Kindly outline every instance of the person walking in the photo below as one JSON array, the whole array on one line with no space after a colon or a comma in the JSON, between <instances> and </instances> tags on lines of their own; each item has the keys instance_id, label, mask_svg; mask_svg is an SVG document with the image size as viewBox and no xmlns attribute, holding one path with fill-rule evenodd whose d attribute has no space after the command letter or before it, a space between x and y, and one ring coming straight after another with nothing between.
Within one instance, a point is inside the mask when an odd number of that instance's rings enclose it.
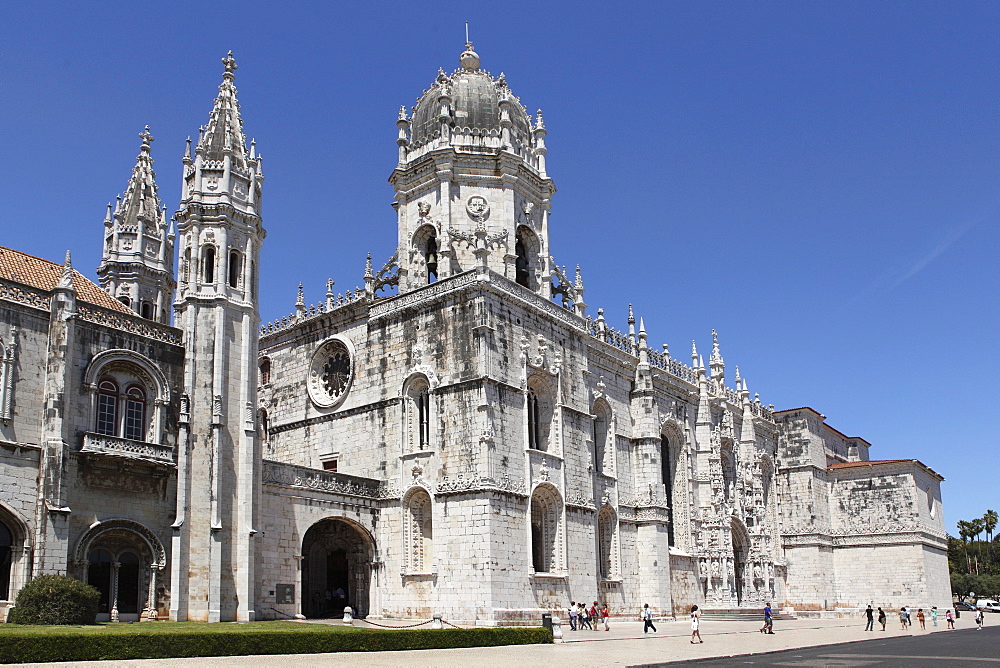
<instances>
[{"instance_id":1,"label":"person walking","mask_svg":"<svg viewBox=\"0 0 1000 668\"><path fill-rule=\"evenodd\" d=\"M764 609L764 621L762 626L759 630L760 633L765 634L773 634L773 622L772 611L770 602L767 603Z\"/></svg>"},{"instance_id":2,"label":"person walking","mask_svg":"<svg viewBox=\"0 0 1000 668\"><path fill-rule=\"evenodd\" d=\"M907 618L906 609L904 605L899 611L899 618L901 626L901 630L908 630L907 622Z\"/></svg>"},{"instance_id":3,"label":"person walking","mask_svg":"<svg viewBox=\"0 0 1000 668\"><path fill-rule=\"evenodd\" d=\"M606 602L601 605L600 612L601 617L606 631L610 631L609 622L609 617L610 611L608 606Z\"/></svg>"},{"instance_id":4,"label":"person walking","mask_svg":"<svg viewBox=\"0 0 1000 668\"><path fill-rule=\"evenodd\" d=\"M906 617L907 625L908 627L912 627L912 613L911 609L907 606L903 606L906 613Z\"/></svg>"},{"instance_id":5,"label":"person walking","mask_svg":"<svg viewBox=\"0 0 1000 668\"><path fill-rule=\"evenodd\" d=\"M598 630L597 626L599 621L599 605L598 601L594 601L588 611L588 614L591 619L592 628L593 632Z\"/></svg>"},{"instance_id":6,"label":"person walking","mask_svg":"<svg viewBox=\"0 0 1000 668\"><path fill-rule=\"evenodd\" d=\"M866 624L865 631L873 631L874 623L874 612L870 603L864 613L866 616Z\"/></svg>"},{"instance_id":7,"label":"person walking","mask_svg":"<svg viewBox=\"0 0 1000 668\"><path fill-rule=\"evenodd\" d=\"M690 643L695 644L695 638L697 637L699 643L703 643L700 633L700 613L697 605L693 605L691 609L691 625L692 633Z\"/></svg>"},{"instance_id":8,"label":"person walking","mask_svg":"<svg viewBox=\"0 0 1000 668\"><path fill-rule=\"evenodd\" d=\"M575 602L571 602L571 603L568 609L568 613L570 625L572 631L576 631L577 629L578 610Z\"/></svg>"},{"instance_id":9,"label":"person walking","mask_svg":"<svg viewBox=\"0 0 1000 668\"><path fill-rule=\"evenodd\" d=\"M984 622L984 611L980 608L977 612L975 619L977 626L977 630L981 630L983 626Z\"/></svg>"},{"instance_id":10,"label":"person walking","mask_svg":"<svg viewBox=\"0 0 1000 668\"><path fill-rule=\"evenodd\" d=\"M646 634L651 627L654 633L658 631L653 624L652 612L647 603L646 603L643 610L642 614L642 618L644 622L644 634Z\"/></svg>"},{"instance_id":11,"label":"person walking","mask_svg":"<svg viewBox=\"0 0 1000 668\"><path fill-rule=\"evenodd\" d=\"M887 623L887 618L886 614L881 607L878 607L878 622L880 623L882 631L885 631L886 621Z\"/></svg>"},{"instance_id":12,"label":"person walking","mask_svg":"<svg viewBox=\"0 0 1000 668\"><path fill-rule=\"evenodd\" d=\"M919 624L921 630L925 630L925 615L922 608L918 609L917 616Z\"/></svg>"},{"instance_id":13,"label":"person walking","mask_svg":"<svg viewBox=\"0 0 1000 668\"><path fill-rule=\"evenodd\" d=\"M945 614L946 620L946 628L954 630L955 625L951 610L947 609Z\"/></svg>"},{"instance_id":14,"label":"person walking","mask_svg":"<svg viewBox=\"0 0 1000 668\"><path fill-rule=\"evenodd\" d=\"M931 610L930 612L933 626L936 627L938 626L938 610L936 606L932 606Z\"/></svg>"}]
</instances>

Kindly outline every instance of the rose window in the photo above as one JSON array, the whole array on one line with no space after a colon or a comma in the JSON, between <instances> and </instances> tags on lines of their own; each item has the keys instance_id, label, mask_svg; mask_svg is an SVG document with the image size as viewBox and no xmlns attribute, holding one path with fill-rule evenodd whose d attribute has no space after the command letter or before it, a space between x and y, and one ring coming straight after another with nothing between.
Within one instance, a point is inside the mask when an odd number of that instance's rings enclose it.
<instances>
[{"instance_id":1,"label":"rose window","mask_svg":"<svg viewBox=\"0 0 1000 668\"><path fill-rule=\"evenodd\" d=\"M323 343L313 356L308 383L309 395L316 405L326 408L335 406L341 402L348 393L353 377L353 362L351 352L343 341L333 339Z\"/></svg>"}]
</instances>

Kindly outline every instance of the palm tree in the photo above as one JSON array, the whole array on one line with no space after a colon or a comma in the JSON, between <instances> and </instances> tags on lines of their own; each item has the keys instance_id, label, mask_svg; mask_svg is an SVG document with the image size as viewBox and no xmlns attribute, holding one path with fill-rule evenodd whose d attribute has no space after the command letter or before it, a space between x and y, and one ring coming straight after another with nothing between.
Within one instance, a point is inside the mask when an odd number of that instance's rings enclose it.
<instances>
[{"instance_id":1,"label":"palm tree","mask_svg":"<svg viewBox=\"0 0 1000 668\"><path fill-rule=\"evenodd\" d=\"M989 546L990 562L994 562L993 532L997 525L1000 518L995 510L990 509L986 511L983 519L985 531L987 535L987 539Z\"/></svg>"},{"instance_id":2,"label":"palm tree","mask_svg":"<svg viewBox=\"0 0 1000 668\"><path fill-rule=\"evenodd\" d=\"M984 522L982 518L977 518L969 522L972 537L975 536L975 542L980 544L976 550L976 574L980 575L979 558L979 552L981 552L981 544L980 535L984 529Z\"/></svg>"}]
</instances>

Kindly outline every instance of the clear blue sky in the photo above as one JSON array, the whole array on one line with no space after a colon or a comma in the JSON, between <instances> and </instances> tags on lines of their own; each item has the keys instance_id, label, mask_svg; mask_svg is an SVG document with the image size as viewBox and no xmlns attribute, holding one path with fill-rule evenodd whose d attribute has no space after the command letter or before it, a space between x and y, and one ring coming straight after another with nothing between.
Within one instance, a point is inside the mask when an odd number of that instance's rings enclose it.
<instances>
[{"instance_id":1,"label":"clear blue sky","mask_svg":"<svg viewBox=\"0 0 1000 668\"><path fill-rule=\"evenodd\" d=\"M0 20L1 244L57 261L72 248L76 266L92 277L99 261L105 204L124 189L139 147L138 131L150 124L161 196L171 212L177 209L184 139L207 121L227 49L234 50L245 129L264 157L263 320L291 313L298 283L304 281L308 303L320 301L329 276L340 290L361 284L366 251L381 265L395 250L395 222L387 178L396 162L396 115L400 104L412 105L440 68L457 68L467 19L484 68L506 77L529 110L545 110L551 174L559 190L553 202L552 247L557 263L582 267L592 314L602 305L610 322L623 329L629 302L645 320L651 344L668 343L675 356L687 358L693 337L708 357L711 328L717 328L730 379L736 364L763 401L784 408L812 405L840 430L873 442L872 458L918 458L948 478L943 488L947 527L999 506L997 293L1000 162L1000 4L993 2L582 2L374 3L8 3Z\"/></svg>"}]
</instances>

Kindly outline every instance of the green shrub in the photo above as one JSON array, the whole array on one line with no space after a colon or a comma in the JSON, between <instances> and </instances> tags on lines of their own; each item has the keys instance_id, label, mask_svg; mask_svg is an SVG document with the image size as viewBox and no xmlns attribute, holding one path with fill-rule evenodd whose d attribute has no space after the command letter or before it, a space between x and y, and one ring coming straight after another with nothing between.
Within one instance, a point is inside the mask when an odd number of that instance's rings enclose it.
<instances>
[{"instance_id":1,"label":"green shrub","mask_svg":"<svg viewBox=\"0 0 1000 668\"><path fill-rule=\"evenodd\" d=\"M305 625L289 630L287 626L269 625L265 622L251 625L202 625L163 630L162 623L132 625L118 633L117 624L101 628L55 630L41 634L30 628L11 628L0 632L0 663L105 660L127 660L153 658L325 653L351 651L381 651L479 647L523 644L552 643L552 634L545 628L490 628L433 630L427 629L386 630L349 628L333 626Z\"/></svg>"},{"instance_id":2,"label":"green shrub","mask_svg":"<svg viewBox=\"0 0 1000 668\"><path fill-rule=\"evenodd\" d=\"M16 598L15 605L8 621L19 624L67 625L94 624L98 610L100 594L97 589L73 578L59 575L43 575L32 580L21 589Z\"/></svg>"}]
</instances>

